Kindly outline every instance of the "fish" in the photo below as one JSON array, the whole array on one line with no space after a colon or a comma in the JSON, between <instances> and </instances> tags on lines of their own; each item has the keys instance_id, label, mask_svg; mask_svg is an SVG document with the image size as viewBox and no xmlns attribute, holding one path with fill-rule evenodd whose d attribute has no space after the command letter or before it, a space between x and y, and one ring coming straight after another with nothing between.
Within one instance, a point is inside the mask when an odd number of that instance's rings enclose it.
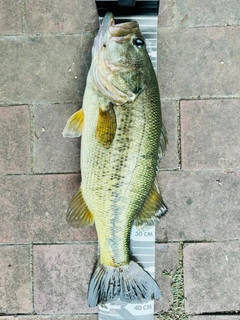
<instances>
[{"instance_id":1,"label":"fish","mask_svg":"<svg viewBox=\"0 0 240 320\"><path fill-rule=\"evenodd\" d=\"M70 202L67 214L67 221L70 226L80 228L95 224L100 248L99 258L91 277L88 289L88 305L91 307L115 301L119 299L128 303L140 303L159 298L161 294L161 290L155 280L135 260L130 251L130 233L133 225L140 229L155 225L167 211L167 207L163 201L157 182L157 175L160 161L165 153L167 142L166 131L162 121L159 92L157 78L146 48L146 42L136 21L125 22L116 24L112 13L108 12L104 17L102 24L94 40L91 65L88 73L82 108L75 113L69 118L63 131L63 137L81 137L81 186Z\"/></svg>"}]
</instances>

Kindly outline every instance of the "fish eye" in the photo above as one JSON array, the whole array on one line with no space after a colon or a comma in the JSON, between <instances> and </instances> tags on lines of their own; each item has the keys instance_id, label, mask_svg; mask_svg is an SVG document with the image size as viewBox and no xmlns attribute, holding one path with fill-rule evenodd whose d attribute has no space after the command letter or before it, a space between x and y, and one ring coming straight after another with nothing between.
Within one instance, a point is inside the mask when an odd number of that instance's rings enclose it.
<instances>
[{"instance_id":1,"label":"fish eye","mask_svg":"<svg viewBox=\"0 0 240 320\"><path fill-rule=\"evenodd\" d=\"M135 38L133 39L133 43L136 47L140 48L143 48L145 45L145 41L141 38Z\"/></svg>"}]
</instances>

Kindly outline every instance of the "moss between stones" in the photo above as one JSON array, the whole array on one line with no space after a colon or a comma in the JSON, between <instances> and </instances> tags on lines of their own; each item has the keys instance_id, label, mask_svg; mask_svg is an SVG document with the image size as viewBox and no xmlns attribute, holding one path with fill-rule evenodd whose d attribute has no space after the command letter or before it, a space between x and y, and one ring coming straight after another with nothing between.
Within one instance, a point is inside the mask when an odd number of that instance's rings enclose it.
<instances>
[{"instance_id":1,"label":"moss between stones","mask_svg":"<svg viewBox=\"0 0 240 320\"><path fill-rule=\"evenodd\" d=\"M183 243L180 243L179 254L179 265L176 271L175 272L171 271L170 272L164 271L165 275L172 278L173 296L173 303L169 311L167 312L160 313L157 317L161 320L187 320L188 318L187 314L185 312L184 305L185 301L184 294L184 279L183 258Z\"/></svg>"}]
</instances>

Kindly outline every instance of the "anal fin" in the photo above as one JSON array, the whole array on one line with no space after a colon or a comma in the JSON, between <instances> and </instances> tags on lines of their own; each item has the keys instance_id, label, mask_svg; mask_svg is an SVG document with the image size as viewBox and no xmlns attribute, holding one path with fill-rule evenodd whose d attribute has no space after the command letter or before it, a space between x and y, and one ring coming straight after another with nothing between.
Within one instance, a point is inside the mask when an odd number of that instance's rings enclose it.
<instances>
[{"instance_id":1,"label":"anal fin","mask_svg":"<svg viewBox=\"0 0 240 320\"><path fill-rule=\"evenodd\" d=\"M156 180L153 185L149 195L147 199L146 199L142 209L138 215L137 216L134 223L135 223L136 227L141 228L145 227L146 226L152 226L157 224L160 219L167 211L168 210L162 199L162 197L158 188Z\"/></svg>"},{"instance_id":2,"label":"anal fin","mask_svg":"<svg viewBox=\"0 0 240 320\"><path fill-rule=\"evenodd\" d=\"M86 226L91 225L94 223L94 216L89 210L87 206L83 197L81 187L80 187L78 191L73 197L68 208L67 219L68 224L72 226L77 228Z\"/></svg>"},{"instance_id":3,"label":"anal fin","mask_svg":"<svg viewBox=\"0 0 240 320\"><path fill-rule=\"evenodd\" d=\"M73 138L78 137L80 137L82 133L84 120L84 114L83 109L80 109L80 110L76 112L68 119L62 134L63 134L63 137Z\"/></svg>"},{"instance_id":4,"label":"anal fin","mask_svg":"<svg viewBox=\"0 0 240 320\"><path fill-rule=\"evenodd\" d=\"M116 123L116 118L115 113L112 107L109 107L107 110L103 110L99 109L98 122L97 121L96 136L97 140L106 148L110 147L115 136L117 124Z\"/></svg>"}]
</instances>

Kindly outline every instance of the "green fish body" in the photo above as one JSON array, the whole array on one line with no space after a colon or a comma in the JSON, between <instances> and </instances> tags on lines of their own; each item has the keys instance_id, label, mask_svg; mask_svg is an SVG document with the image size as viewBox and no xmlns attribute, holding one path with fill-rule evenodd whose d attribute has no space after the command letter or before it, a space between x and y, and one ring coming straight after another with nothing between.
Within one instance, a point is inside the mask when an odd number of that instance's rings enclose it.
<instances>
[{"instance_id":1,"label":"green fish body","mask_svg":"<svg viewBox=\"0 0 240 320\"><path fill-rule=\"evenodd\" d=\"M153 279L142 267L132 260L129 246L131 228L134 223L140 228L156 224L162 215L168 210L163 202L157 185L156 178L159 162L163 155L166 147L166 133L161 118L160 100L156 76L146 49L145 41L140 32L138 24L134 21L120 24L115 24L112 14L107 12L95 41L92 52L92 63L88 75L82 108L69 119L63 132L63 136L70 137L82 136L81 151L81 170L82 180L80 188L70 203L67 218L68 223L75 227L83 227L95 223L99 241L100 251L100 257L90 281L88 299L89 306L95 306L100 303L110 302L119 298L127 302L141 302L160 297L160 289Z\"/></svg>"}]
</instances>

